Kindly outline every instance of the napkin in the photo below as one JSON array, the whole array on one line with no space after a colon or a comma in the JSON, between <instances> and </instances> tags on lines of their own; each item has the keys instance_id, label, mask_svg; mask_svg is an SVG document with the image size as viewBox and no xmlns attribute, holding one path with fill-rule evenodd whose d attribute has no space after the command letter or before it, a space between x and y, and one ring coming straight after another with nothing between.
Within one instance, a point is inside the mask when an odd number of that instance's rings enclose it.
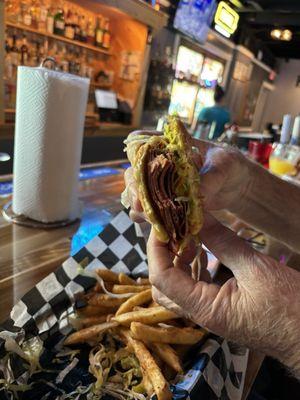
<instances>
[{"instance_id":1,"label":"napkin","mask_svg":"<svg viewBox=\"0 0 300 400\"><path fill-rule=\"evenodd\" d=\"M18 68L16 114L14 167L13 184L13 211L17 214L22 214L32 219L46 223L78 218L80 214L80 207L77 194L78 180L78 174L80 165L85 114L87 102L89 85L89 79L40 67L34 68L22 66Z\"/></svg>"}]
</instances>

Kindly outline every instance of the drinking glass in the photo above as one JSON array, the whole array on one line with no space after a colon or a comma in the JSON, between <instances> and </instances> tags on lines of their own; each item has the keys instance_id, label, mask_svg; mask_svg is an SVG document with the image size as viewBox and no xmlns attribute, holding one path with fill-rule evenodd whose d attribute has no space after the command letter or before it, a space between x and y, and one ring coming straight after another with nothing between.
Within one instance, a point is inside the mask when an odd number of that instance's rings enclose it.
<instances>
[{"instance_id":1,"label":"drinking glass","mask_svg":"<svg viewBox=\"0 0 300 400\"><path fill-rule=\"evenodd\" d=\"M295 176L299 169L300 165L300 147L295 145L286 144L278 143L274 143L272 152L270 156L269 163L269 167L270 171L276 174L281 176L286 175Z\"/></svg>"}]
</instances>

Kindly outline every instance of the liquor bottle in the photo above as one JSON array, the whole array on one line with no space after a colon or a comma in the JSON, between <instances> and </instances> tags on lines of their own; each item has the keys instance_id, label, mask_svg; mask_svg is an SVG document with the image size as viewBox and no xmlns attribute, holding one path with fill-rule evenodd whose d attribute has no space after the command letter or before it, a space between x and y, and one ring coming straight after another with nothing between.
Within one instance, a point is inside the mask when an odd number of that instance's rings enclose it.
<instances>
[{"instance_id":1,"label":"liquor bottle","mask_svg":"<svg viewBox=\"0 0 300 400\"><path fill-rule=\"evenodd\" d=\"M15 34L11 37L13 38L12 45L10 50L12 62L14 68L17 69L18 66L20 61L20 55L19 50L17 46L17 38Z\"/></svg>"},{"instance_id":2,"label":"liquor bottle","mask_svg":"<svg viewBox=\"0 0 300 400\"><path fill-rule=\"evenodd\" d=\"M30 10L31 8L30 3L28 3L24 2L22 5L23 9L23 24L27 26L31 26L32 24L32 18Z\"/></svg>"},{"instance_id":3,"label":"liquor bottle","mask_svg":"<svg viewBox=\"0 0 300 400\"><path fill-rule=\"evenodd\" d=\"M47 33L52 34L54 33L54 16L53 11L51 7L49 7L47 16L46 29Z\"/></svg>"},{"instance_id":4,"label":"liquor bottle","mask_svg":"<svg viewBox=\"0 0 300 400\"><path fill-rule=\"evenodd\" d=\"M85 16L81 16L80 19L80 24L79 22L80 28L80 41L85 42L87 42L87 36L86 25L86 21Z\"/></svg>"},{"instance_id":5,"label":"liquor bottle","mask_svg":"<svg viewBox=\"0 0 300 400\"><path fill-rule=\"evenodd\" d=\"M14 108L15 106L16 92L16 82L14 74L14 68L11 55L12 38L8 38L7 41L6 48L5 46L6 51L4 61L4 96L5 108Z\"/></svg>"},{"instance_id":6,"label":"liquor bottle","mask_svg":"<svg viewBox=\"0 0 300 400\"><path fill-rule=\"evenodd\" d=\"M65 27L65 23L64 12L62 8L58 8L56 13L54 16L54 34L64 36Z\"/></svg>"},{"instance_id":7,"label":"liquor bottle","mask_svg":"<svg viewBox=\"0 0 300 400\"><path fill-rule=\"evenodd\" d=\"M95 35L95 45L98 47L102 47L103 39L103 30L101 26L102 22L101 17L98 17L97 20Z\"/></svg>"},{"instance_id":8,"label":"liquor bottle","mask_svg":"<svg viewBox=\"0 0 300 400\"><path fill-rule=\"evenodd\" d=\"M5 59L4 62L5 66L4 71L4 78L5 80L9 80L13 78L13 65L12 61L11 52L9 51L7 51L5 55Z\"/></svg>"},{"instance_id":9,"label":"liquor bottle","mask_svg":"<svg viewBox=\"0 0 300 400\"><path fill-rule=\"evenodd\" d=\"M44 52L46 58L49 54L49 41L47 37L44 42Z\"/></svg>"},{"instance_id":10,"label":"liquor bottle","mask_svg":"<svg viewBox=\"0 0 300 400\"><path fill-rule=\"evenodd\" d=\"M24 16L25 10L27 6L26 2L22 1L20 3L20 10L18 16L17 23L20 24L24 24Z\"/></svg>"},{"instance_id":11,"label":"liquor bottle","mask_svg":"<svg viewBox=\"0 0 300 400\"><path fill-rule=\"evenodd\" d=\"M4 2L5 8L4 12L7 19L9 21L13 23L23 23L23 22L20 17L21 11L22 13L21 7L21 3L14 0L5 0Z\"/></svg>"},{"instance_id":12,"label":"liquor bottle","mask_svg":"<svg viewBox=\"0 0 300 400\"><path fill-rule=\"evenodd\" d=\"M65 37L73 40L75 36L75 30L74 25L72 19L72 13L71 9L68 9L66 16L65 27Z\"/></svg>"},{"instance_id":13,"label":"liquor bottle","mask_svg":"<svg viewBox=\"0 0 300 400\"><path fill-rule=\"evenodd\" d=\"M80 73L81 68L81 64L80 62L81 58L80 54L77 49L77 51L75 51L75 55L74 62L75 63L74 68L76 74L79 75Z\"/></svg>"},{"instance_id":14,"label":"liquor bottle","mask_svg":"<svg viewBox=\"0 0 300 400\"><path fill-rule=\"evenodd\" d=\"M101 17L98 17L97 20L96 28L95 33L95 45L98 47L102 47L103 39L103 31L101 25L101 21L102 23Z\"/></svg>"},{"instance_id":15,"label":"liquor bottle","mask_svg":"<svg viewBox=\"0 0 300 400\"><path fill-rule=\"evenodd\" d=\"M38 29L39 11L39 7L35 0L33 0L32 5L30 9L31 19L31 25L34 29Z\"/></svg>"},{"instance_id":16,"label":"liquor bottle","mask_svg":"<svg viewBox=\"0 0 300 400\"><path fill-rule=\"evenodd\" d=\"M28 54L29 56L27 41L27 37L24 35L23 34L22 42L20 50L21 54L21 65L25 66L28 65Z\"/></svg>"},{"instance_id":17,"label":"liquor bottle","mask_svg":"<svg viewBox=\"0 0 300 400\"><path fill-rule=\"evenodd\" d=\"M79 17L77 12L76 10L73 14L73 18L74 34L74 39L79 41L80 39L80 34Z\"/></svg>"},{"instance_id":18,"label":"liquor bottle","mask_svg":"<svg viewBox=\"0 0 300 400\"><path fill-rule=\"evenodd\" d=\"M39 66L43 60L44 60L47 55L47 53L45 45L45 40L42 40L41 44L40 42L39 51Z\"/></svg>"},{"instance_id":19,"label":"liquor bottle","mask_svg":"<svg viewBox=\"0 0 300 400\"><path fill-rule=\"evenodd\" d=\"M85 50L85 48L81 54L80 63L80 73L79 71L80 76L85 77L87 76L87 67L88 69L87 60L87 55Z\"/></svg>"},{"instance_id":20,"label":"liquor bottle","mask_svg":"<svg viewBox=\"0 0 300 400\"><path fill-rule=\"evenodd\" d=\"M8 36L6 34L5 41L5 51L7 54L10 53L11 46L10 45L10 38L6 37Z\"/></svg>"},{"instance_id":21,"label":"liquor bottle","mask_svg":"<svg viewBox=\"0 0 300 400\"><path fill-rule=\"evenodd\" d=\"M92 18L89 18L87 26L87 43L94 45L95 37L95 23Z\"/></svg>"},{"instance_id":22,"label":"liquor bottle","mask_svg":"<svg viewBox=\"0 0 300 400\"><path fill-rule=\"evenodd\" d=\"M296 116L294 122L292 133L290 141L290 144L293 145L300 146L300 114Z\"/></svg>"},{"instance_id":23,"label":"liquor bottle","mask_svg":"<svg viewBox=\"0 0 300 400\"><path fill-rule=\"evenodd\" d=\"M110 48L110 45L111 35L109 31L109 19L106 18L104 21L104 25L103 42L103 48L108 49Z\"/></svg>"},{"instance_id":24,"label":"liquor bottle","mask_svg":"<svg viewBox=\"0 0 300 400\"><path fill-rule=\"evenodd\" d=\"M41 31L46 31L47 25L47 21L48 11L46 6L44 0L42 0L40 6L40 11L38 25L38 29Z\"/></svg>"},{"instance_id":25,"label":"liquor bottle","mask_svg":"<svg viewBox=\"0 0 300 400\"><path fill-rule=\"evenodd\" d=\"M40 65L40 64L42 60L41 47L41 43L40 41L36 41L36 64L37 66Z\"/></svg>"}]
</instances>

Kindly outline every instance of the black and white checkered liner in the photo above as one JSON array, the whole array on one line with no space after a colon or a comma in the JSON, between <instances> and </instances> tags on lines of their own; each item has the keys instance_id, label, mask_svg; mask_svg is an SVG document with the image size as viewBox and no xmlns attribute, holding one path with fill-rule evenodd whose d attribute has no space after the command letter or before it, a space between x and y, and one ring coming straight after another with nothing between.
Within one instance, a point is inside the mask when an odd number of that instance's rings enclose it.
<instances>
[{"instance_id":1,"label":"black and white checkered liner","mask_svg":"<svg viewBox=\"0 0 300 400\"><path fill-rule=\"evenodd\" d=\"M103 268L108 268L116 272L122 272L136 276L147 276L146 246L142 230L139 226L132 223L126 211L121 211L99 235L95 237L75 255L67 260L62 266L42 280L15 305L8 320L3 325L0 334L0 365L6 354L5 349L5 339L6 335L21 331L26 339L39 335L44 343L44 348L47 349L50 342L52 347L60 348L63 337L72 329L69 325L67 315L72 311L75 298L77 294L90 288L96 282L91 278L79 274L78 264L84 264L88 270ZM201 347L190 369L173 388L174 398L179 399L224 399L237 400L241 399L248 354L247 350L238 348L220 337L210 336ZM22 359L14 359L16 369L12 368L16 384L25 381L28 371L22 365ZM76 367L72 373L76 377L76 370L78 374L78 380L82 382L82 371ZM53 391L52 387L43 387L44 393ZM27 393L27 398L38 399L37 394L33 392L30 398ZM2 374L0 369L0 380Z\"/></svg>"}]
</instances>

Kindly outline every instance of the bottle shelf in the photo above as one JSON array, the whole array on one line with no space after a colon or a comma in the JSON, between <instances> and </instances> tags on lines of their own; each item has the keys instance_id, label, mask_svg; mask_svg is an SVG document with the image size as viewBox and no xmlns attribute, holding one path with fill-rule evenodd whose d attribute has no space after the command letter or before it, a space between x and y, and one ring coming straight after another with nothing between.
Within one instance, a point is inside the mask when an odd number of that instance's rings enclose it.
<instances>
[{"instance_id":1,"label":"bottle shelf","mask_svg":"<svg viewBox=\"0 0 300 400\"><path fill-rule=\"evenodd\" d=\"M112 54L110 51L103 49L97 47L92 45L75 40L69 39L59 35L47 33L25 25L14 23L9 21L5 21L6 26L36 34L45 37L53 39L79 47L90 50L96 53L105 54L103 55L111 56Z\"/></svg>"}]
</instances>

